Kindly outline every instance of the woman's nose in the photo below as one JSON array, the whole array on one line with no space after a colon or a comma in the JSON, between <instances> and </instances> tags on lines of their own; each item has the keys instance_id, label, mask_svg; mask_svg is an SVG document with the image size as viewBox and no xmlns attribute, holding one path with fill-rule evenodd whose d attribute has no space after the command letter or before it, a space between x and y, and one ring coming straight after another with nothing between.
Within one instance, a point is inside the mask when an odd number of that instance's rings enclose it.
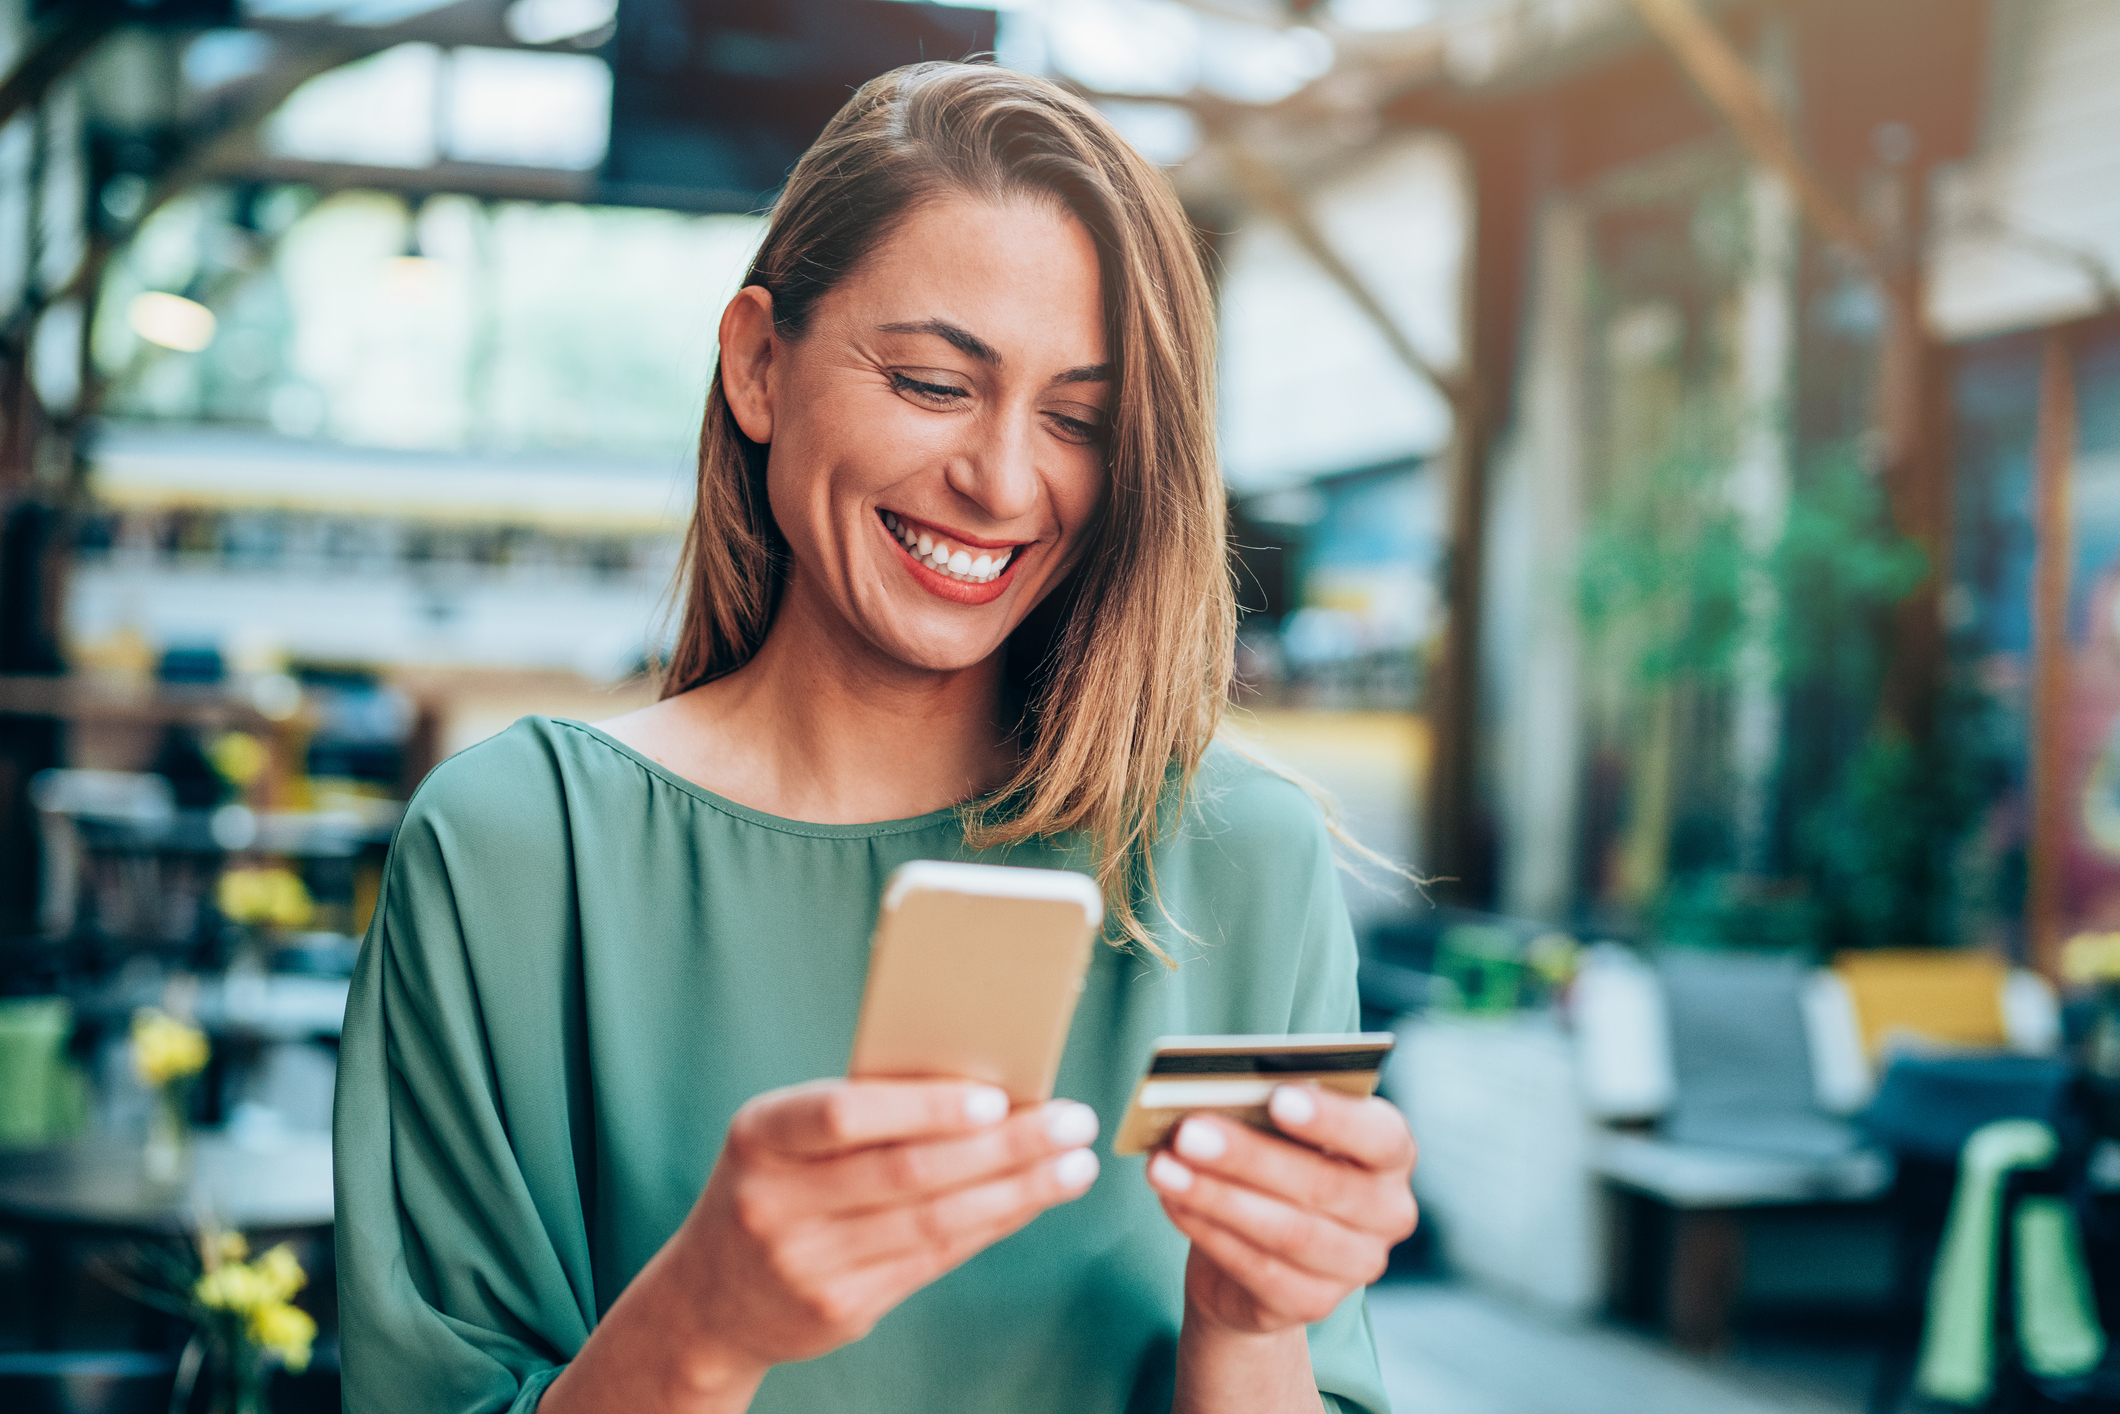
<instances>
[{"instance_id":1,"label":"woman's nose","mask_svg":"<svg viewBox=\"0 0 2120 1414\"><path fill-rule=\"evenodd\" d=\"M1013 520L1029 513L1035 506L1038 489L1033 430L1014 418L998 418L980 425L976 440L950 467L949 480L954 490L977 504L986 515L997 522Z\"/></svg>"}]
</instances>

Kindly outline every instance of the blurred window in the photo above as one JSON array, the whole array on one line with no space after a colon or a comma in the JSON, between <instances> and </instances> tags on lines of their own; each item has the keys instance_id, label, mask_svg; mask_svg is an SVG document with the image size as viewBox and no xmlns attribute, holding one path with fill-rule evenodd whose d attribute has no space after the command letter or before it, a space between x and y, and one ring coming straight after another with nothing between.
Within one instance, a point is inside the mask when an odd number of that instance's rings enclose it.
<instances>
[{"instance_id":1,"label":"blurred window","mask_svg":"<svg viewBox=\"0 0 2120 1414\"><path fill-rule=\"evenodd\" d=\"M107 274L94 337L97 365L113 383L104 405L118 416L168 421L208 421L368 446L439 450L544 448L680 454L696 434L721 304L732 292L763 229L760 217L521 203L485 203L463 196L434 196L414 207L398 196L357 190L318 201L303 188L283 188L256 195L202 189L161 209ZM140 337L135 303L177 294L213 310L210 343L183 353Z\"/></svg>"},{"instance_id":2,"label":"blurred window","mask_svg":"<svg viewBox=\"0 0 2120 1414\"><path fill-rule=\"evenodd\" d=\"M264 143L271 152L304 159L411 168L431 166L440 155L435 122L443 62L442 50L431 44L408 43L315 77L296 90L267 123Z\"/></svg>"},{"instance_id":3,"label":"blurred window","mask_svg":"<svg viewBox=\"0 0 2120 1414\"><path fill-rule=\"evenodd\" d=\"M603 60L587 55L464 47L453 52L447 71L446 155L458 160L585 170L601 164L608 141L612 75Z\"/></svg>"}]
</instances>

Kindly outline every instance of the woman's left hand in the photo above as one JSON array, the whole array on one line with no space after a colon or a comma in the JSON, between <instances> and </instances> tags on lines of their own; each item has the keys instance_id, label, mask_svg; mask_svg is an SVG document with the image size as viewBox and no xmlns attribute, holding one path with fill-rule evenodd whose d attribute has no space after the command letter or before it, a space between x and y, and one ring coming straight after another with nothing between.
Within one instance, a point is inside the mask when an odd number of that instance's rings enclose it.
<instances>
[{"instance_id":1,"label":"woman's left hand","mask_svg":"<svg viewBox=\"0 0 2120 1414\"><path fill-rule=\"evenodd\" d=\"M1231 1333L1266 1334L1322 1320L1351 1292L1382 1275L1390 1249L1415 1229L1417 1213L1409 1182L1417 1151L1400 1111L1379 1097L1359 1100L1309 1085L1283 1085L1272 1095L1268 1110L1285 1139L1215 1115L1192 1114L1177 1128L1170 1149L1154 1155L1146 1172L1172 1222L1193 1242L1185 1280L1188 1317L1204 1317Z\"/></svg>"}]
</instances>

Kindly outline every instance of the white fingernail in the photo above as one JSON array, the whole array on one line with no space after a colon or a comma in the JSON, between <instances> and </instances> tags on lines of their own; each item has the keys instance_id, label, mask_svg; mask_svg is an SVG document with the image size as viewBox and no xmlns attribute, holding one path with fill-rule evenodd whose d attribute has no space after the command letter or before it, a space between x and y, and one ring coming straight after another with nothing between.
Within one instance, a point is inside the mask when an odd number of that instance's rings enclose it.
<instances>
[{"instance_id":1,"label":"white fingernail","mask_svg":"<svg viewBox=\"0 0 2120 1414\"><path fill-rule=\"evenodd\" d=\"M1158 1154L1151 1161L1148 1168L1149 1176L1157 1186L1173 1191L1182 1192L1188 1190L1194 1182L1194 1176L1190 1170L1167 1155Z\"/></svg>"},{"instance_id":2,"label":"white fingernail","mask_svg":"<svg viewBox=\"0 0 2120 1414\"><path fill-rule=\"evenodd\" d=\"M1049 1108L1046 1121L1046 1131L1051 1142L1062 1147L1076 1147L1088 1144L1096 1137L1099 1127L1097 1115L1091 1107L1077 1102L1061 1102Z\"/></svg>"},{"instance_id":3,"label":"white fingernail","mask_svg":"<svg viewBox=\"0 0 2120 1414\"><path fill-rule=\"evenodd\" d=\"M1274 1091L1269 1102L1269 1112L1277 1122L1290 1125L1303 1125L1314 1119L1317 1111L1316 1101L1305 1088L1297 1086L1281 1086Z\"/></svg>"},{"instance_id":4,"label":"white fingernail","mask_svg":"<svg viewBox=\"0 0 2120 1414\"><path fill-rule=\"evenodd\" d=\"M994 1124L1007 1116L1009 1109L1009 1101L1005 1091L995 1087L978 1087L968 1092L964 1101L965 1114L972 1123L982 1125Z\"/></svg>"},{"instance_id":5,"label":"white fingernail","mask_svg":"<svg viewBox=\"0 0 2120 1414\"><path fill-rule=\"evenodd\" d=\"M1053 1176L1062 1188L1073 1190L1087 1187L1096 1178L1100 1166L1096 1155L1088 1149L1076 1149L1062 1155L1053 1162Z\"/></svg>"},{"instance_id":6,"label":"white fingernail","mask_svg":"<svg viewBox=\"0 0 2120 1414\"><path fill-rule=\"evenodd\" d=\"M1227 1150L1227 1138L1215 1124L1193 1117L1182 1122L1173 1145L1178 1152L1188 1158L1205 1161L1219 1158Z\"/></svg>"}]
</instances>

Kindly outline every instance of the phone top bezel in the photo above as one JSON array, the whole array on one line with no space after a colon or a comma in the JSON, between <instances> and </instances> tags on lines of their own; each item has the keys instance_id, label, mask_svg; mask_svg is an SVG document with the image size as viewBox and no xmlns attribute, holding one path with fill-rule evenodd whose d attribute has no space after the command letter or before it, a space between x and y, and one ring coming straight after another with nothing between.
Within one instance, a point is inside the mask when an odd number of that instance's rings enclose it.
<instances>
[{"instance_id":1,"label":"phone top bezel","mask_svg":"<svg viewBox=\"0 0 2120 1414\"><path fill-rule=\"evenodd\" d=\"M884 912L894 912L911 893L936 892L988 898L1028 900L1077 904L1083 912L1086 926L1092 929L1102 925L1103 899L1094 880L1075 871L918 859L899 866L887 879L881 906Z\"/></svg>"}]
</instances>

